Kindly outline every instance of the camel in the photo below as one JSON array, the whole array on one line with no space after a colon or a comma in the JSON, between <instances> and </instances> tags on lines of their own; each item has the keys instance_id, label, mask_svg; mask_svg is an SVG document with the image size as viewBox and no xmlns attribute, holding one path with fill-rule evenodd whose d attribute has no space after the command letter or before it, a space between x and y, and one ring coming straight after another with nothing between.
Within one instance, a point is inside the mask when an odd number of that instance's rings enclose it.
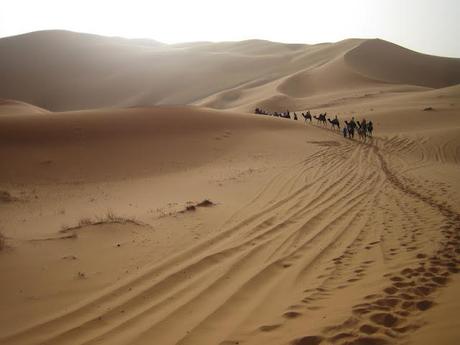
<instances>
[{"instance_id":1,"label":"camel","mask_svg":"<svg viewBox=\"0 0 460 345\"><path fill-rule=\"evenodd\" d=\"M302 117L303 116L306 124L307 120L310 120L310 122L312 121L312 117L310 113L308 111L306 114L302 113Z\"/></svg>"},{"instance_id":2,"label":"camel","mask_svg":"<svg viewBox=\"0 0 460 345\"><path fill-rule=\"evenodd\" d=\"M339 131L340 129L340 124L338 119L336 118L332 119L334 120L328 119L327 119L330 124L331 124L332 128L333 130L336 126Z\"/></svg>"},{"instance_id":3,"label":"camel","mask_svg":"<svg viewBox=\"0 0 460 345\"><path fill-rule=\"evenodd\" d=\"M369 121L367 124L367 130L369 134L370 137L372 137L373 129L373 125L372 121Z\"/></svg>"},{"instance_id":4,"label":"camel","mask_svg":"<svg viewBox=\"0 0 460 345\"><path fill-rule=\"evenodd\" d=\"M346 125L349 138L354 138L354 128L355 128L352 124L352 123L345 120L346 121L344 121Z\"/></svg>"},{"instance_id":5,"label":"camel","mask_svg":"<svg viewBox=\"0 0 460 345\"><path fill-rule=\"evenodd\" d=\"M363 140L364 141L366 141L366 129L363 127L358 127L357 131L358 131L359 138Z\"/></svg>"},{"instance_id":6,"label":"camel","mask_svg":"<svg viewBox=\"0 0 460 345\"><path fill-rule=\"evenodd\" d=\"M361 124L358 120L357 122L358 127L357 130L360 139L366 141L367 133L367 126L365 124Z\"/></svg>"},{"instance_id":7,"label":"camel","mask_svg":"<svg viewBox=\"0 0 460 345\"><path fill-rule=\"evenodd\" d=\"M325 125L326 125L326 112L325 114L321 114L318 116L313 116L317 121L317 122L322 124Z\"/></svg>"}]
</instances>

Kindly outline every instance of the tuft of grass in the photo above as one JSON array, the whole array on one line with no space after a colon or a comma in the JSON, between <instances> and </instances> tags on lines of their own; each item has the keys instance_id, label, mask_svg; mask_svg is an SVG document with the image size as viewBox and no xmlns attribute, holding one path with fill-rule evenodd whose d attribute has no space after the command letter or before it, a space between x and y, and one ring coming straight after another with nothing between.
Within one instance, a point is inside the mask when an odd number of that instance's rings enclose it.
<instances>
[{"instance_id":1,"label":"tuft of grass","mask_svg":"<svg viewBox=\"0 0 460 345\"><path fill-rule=\"evenodd\" d=\"M61 232L67 232L79 229L88 226L92 226L106 224L132 224L142 226L143 224L138 221L134 218L121 217L116 215L109 209L104 216L100 217L92 218L86 217L80 219L76 226L64 226L61 228Z\"/></svg>"}]
</instances>

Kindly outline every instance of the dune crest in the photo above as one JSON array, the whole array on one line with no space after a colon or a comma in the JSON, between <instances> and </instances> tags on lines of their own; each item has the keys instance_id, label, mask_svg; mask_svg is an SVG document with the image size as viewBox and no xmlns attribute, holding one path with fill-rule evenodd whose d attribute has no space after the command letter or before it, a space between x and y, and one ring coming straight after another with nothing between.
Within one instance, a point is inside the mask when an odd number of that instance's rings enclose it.
<instances>
[{"instance_id":1,"label":"dune crest","mask_svg":"<svg viewBox=\"0 0 460 345\"><path fill-rule=\"evenodd\" d=\"M329 99L340 99L341 95L332 95L358 87L364 90L370 90L383 83L395 87L403 85L417 87L440 88L460 83L460 59L451 59L420 54L381 40L348 39L340 42L311 45L303 44L288 44L259 40L214 43L202 42L167 45L151 40L132 40L62 31L43 31L0 39L0 71L4 81L0 87L0 96L23 101L54 111L73 110L104 107L192 104L223 109L231 109L248 111L264 100L274 99L282 93L291 99L290 103L298 109L315 103L314 97L327 91Z\"/></svg>"},{"instance_id":2,"label":"dune crest","mask_svg":"<svg viewBox=\"0 0 460 345\"><path fill-rule=\"evenodd\" d=\"M440 57L418 53L379 39L365 41L357 47L345 54L345 60L347 64L363 75L379 80L390 83L404 84L421 86L433 88L441 88L455 85L460 83L460 59Z\"/></svg>"},{"instance_id":3,"label":"dune crest","mask_svg":"<svg viewBox=\"0 0 460 345\"><path fill-rule=\"evenodd\" d=\"M45 114L50 112L45 109L23 102L14 100L4 99L0 99L0 116L5 115L12 116L24 114Z\"/></svg>"}]
</instances>

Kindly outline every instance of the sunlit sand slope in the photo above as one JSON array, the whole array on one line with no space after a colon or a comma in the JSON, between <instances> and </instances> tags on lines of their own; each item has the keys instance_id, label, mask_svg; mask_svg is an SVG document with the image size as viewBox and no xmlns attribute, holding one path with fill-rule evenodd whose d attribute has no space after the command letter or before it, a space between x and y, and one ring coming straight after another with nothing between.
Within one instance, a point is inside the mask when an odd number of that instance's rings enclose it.
<instances>
[{"instance_id":1,"label":"sunlit sand slope","mask_svg":"<svg viewBox=\"0 0 460 345\"><path fill-rule=\"evenodd\" d=\"M118 109L0 118L1 160L9 159L13 168L1 169L1 186L18 199L0 204L5 245L1 255L0 267L4 281L1 309L11 311L2 318L1 344L305 344L426 344L436 332L442 332L442 344L452 344L459 337L454 295L459 286L460 218L458 86L410 94L389 94L385 98L356 99L325 109L352 116L352 109L376 109L365 114L377 124L374 138L363 142L343 138L340 133L319 125L270 117L188 108ZM76 179L67 184L62 176ZM109 206L114 214L103 215ZM206 197L212 202L199 205Z\"/></svg>"},{"instance_id":2,"label":"sunlit sand slope","mask_svg":"<svg viewBox=\"0 0 460 345\"><path fill-rule=\"evenodd\" d=\"M287 44L258 40L213 43L204 42L168 45L148 40L131 40L62 31L42 31L28 34L0 39L0 73L2 77L0 88L0 97L20 100L54 111L73 110L104 107L194 104L215 108L251 111L257 106L268 107L270 111L290 109L297 110L309 107L313 104L340 99L357 92L365 94L371 91L418 90L425 88L437 88L455 85L460 82L460 59L451 59L420 54L381 40L350 39L338 42L312 45L300 44Z\"/></svg>"}]
</instances>

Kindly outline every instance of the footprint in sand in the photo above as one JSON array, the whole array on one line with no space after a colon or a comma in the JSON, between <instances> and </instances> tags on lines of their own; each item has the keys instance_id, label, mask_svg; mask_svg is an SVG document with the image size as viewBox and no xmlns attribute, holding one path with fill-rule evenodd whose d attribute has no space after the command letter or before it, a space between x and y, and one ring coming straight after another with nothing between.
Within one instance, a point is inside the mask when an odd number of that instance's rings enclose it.
<instances>
[{"instance_id":1,"label":"footprint in sand","mask_svg":"<svg viewBox=\"0 0 460 345\"><path fill-rule=\"evenodd\" d=\"M294 311L288 311L283 314L283 318L284 317L288 319L291 319L296 318L302 315L301 313Z\"/></svg>"},{"instance_id":2,"label":"footprint in sand","mask_svg":"<svg viewBox=\"0 0 460 345\"><path fill-rule=\"evenodd\" d=\"M274 325L264 325L259 327L259 330L263 332L270 332L282 326L280 324L276 324Z\"/></svg>"},{"instance_id":3,"label":"footprint in sand","mask_svg":"<svg viewBox=\"0 0 460 345\"><path fill-rule=\"evenodd\" d=\"M317 336L306 336L295 340L291 342L291 345L318 345L323 341L323 337Z\"/></svg>"},{"instance_id":4,"label":"footprint in sand","mask_svg":"<svg viewBox=\"0 0 460 345\"><path fill-rule=\"evenodd\" d=\"M391 313L377 313L370 316L370 320L379 325L391 328L397 325L400 320L400 319Z\"/></svg>"},{"instance_id":5,"label":"footprint in sand","mask_svg":"<svg viewBox=\"0 0 460 345\"><path fill-rule=\"evenodd\" d=\"M377 327L367 324L363 324L359 329L359 331L365 334L370 335L375 333L379 331L379 327Z\"/></svg>"}]
</instances>

